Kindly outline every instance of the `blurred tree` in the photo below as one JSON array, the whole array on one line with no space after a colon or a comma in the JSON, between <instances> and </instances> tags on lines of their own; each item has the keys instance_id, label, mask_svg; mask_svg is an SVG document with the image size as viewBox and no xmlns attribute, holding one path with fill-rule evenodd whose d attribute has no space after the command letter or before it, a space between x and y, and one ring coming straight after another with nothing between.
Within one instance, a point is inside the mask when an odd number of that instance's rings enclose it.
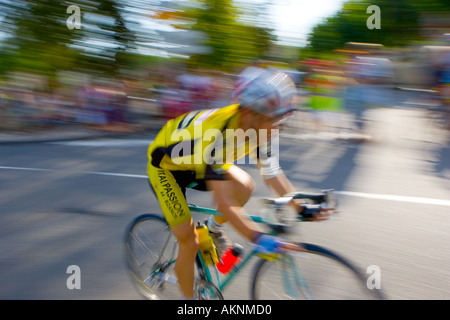
<instances>
[{"instance_id":1,"label":"blurred tree","mask_svg":"<svg viewBox=\"0 0 450 320\"><path fill-rule=\"evenodd\" d=\"M419 8L414 6L411 1L403 0L375 0L371 1L365 0L350 0L345 3L340 11L333 15L314 27L308 39L308 49L312 51L329 51L337 48L341 48L348 42L359 42L380 43L387 46L400 46L408 44L419 38L420 22L419 23L420 12ZM371 14L366 11L370 5L377 5L381 11L381 29L368 29L366 23Z\"/></svg>"},{"instance_id":2,"label":"blurred tree","mask_svg":"<svg viewBox=\"0 0 450 320\"><path fill-rule=\"evenodd\" d=\"M450 10L450 2L447 0L410 0L411 5L415 7L419 12L447 12L447 14Z\"/></svg>"},{"instance_id":3,"label":"blurred tree","mask_svg":"<svg viewBox=\"0 0 450 320\"><path fill-rule=\"evenodd\" d=\"M17 1L0 1L0 12L2 12L3 18L1 25L1 29L4 33L3 41L0 52L3 59L1 60L0 71L4 72L14 70L39 72L53 79L57 70L63 70L72 68L76 52L68 46L79 35L69 32L66 25L66 19L68 16L66 12L67 6L56 0L29 1L19 0Z\"/></svg>"},{"instance_id":4,"label":"blurred tree","mask_svg":"<svg viewBox=\"0 0 450 320\"><path fill-rule=\"evenodd\" d=\"M104 75L115 75L119 72L120 68L128 63L129 56L128 52L134 43L134 34L127 26L122 16L122 5L119 1L109 0L96 1L92 0L82 0L77 2L52 0L20 0L14 1L0 0L0 11L2 16L1 29L4 34L0 48L0 72L4 72L16 70L36 72L49 77L49 86L52 87L55 83L57 71L62 70L76 70ZM68 29L66 22L72 14L66 12L68 6L73 4L80 7L82 16L81 21L81 29Z\"/></svg>"},{"instance_id":5,"label":"blurred tree","mask_svg":"<svg viewBox=\"0 0 450 320\"><path fill-rule=\"evenodd\" d=\"M185 11L185 14L196 23L192 24L192 29L202 31L208 35L208 39L205 44L211 48L210 52L205 54L193 55L190 60L192 64L199 67L224 69L230 69L240 64L245 61L256 59L264 55L275 39L270 29L268 28L248 24L239 21L240 11L234 4L232 0L202 0L202 6Z\"/></svg>"},{"instance_id":6,"label":"blurred tree","mask_svg":"<svg viewBox=\"0 0 450 320\"><path fill-rule=\"evenodd\" d=\"M80 48L82 53L81 64L81 69L93 70L100 72L104 75L113 76L120 74L120 69L130 64L134 56L131 50L135 48L135 32L129 28L123 16L124 5L121 1L111 0L91 1L86 2L81 8L84 13L82 22L83 38L76 41L76 45Z\"/></svg>"}]
</instances>

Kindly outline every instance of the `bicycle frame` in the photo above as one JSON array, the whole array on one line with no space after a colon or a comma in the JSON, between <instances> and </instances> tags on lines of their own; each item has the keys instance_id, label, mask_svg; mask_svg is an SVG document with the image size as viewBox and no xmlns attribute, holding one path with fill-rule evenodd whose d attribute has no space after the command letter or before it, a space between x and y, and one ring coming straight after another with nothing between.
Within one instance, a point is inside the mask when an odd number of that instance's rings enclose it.
<instances>
[{"instance_id":1,"label":"bicycle frame","mask_svg":"<svg viewBox=\"0 0 450 320\"><path fill-rule=\"evenodd\" d=\"M217 267L213 267L216 271L217 287L222 292L231 282L235 277L257 254L256 248L251 251L245 255L245 257L233 267L221 282ZM204 262L200 252L199 252L197 256L197 264L200 264L200 270L202 270L204 278L209 282L214 283L212 275L208 266ZM188 204L189 208L192 212L196 212L204 214L209 214L217 216L221 216L221 214L214 209L197 206L198 205ZM259 216L247 215L252 220L257 223L269 224L271 222L269 220Z\"/></svg>"}]
</instances>

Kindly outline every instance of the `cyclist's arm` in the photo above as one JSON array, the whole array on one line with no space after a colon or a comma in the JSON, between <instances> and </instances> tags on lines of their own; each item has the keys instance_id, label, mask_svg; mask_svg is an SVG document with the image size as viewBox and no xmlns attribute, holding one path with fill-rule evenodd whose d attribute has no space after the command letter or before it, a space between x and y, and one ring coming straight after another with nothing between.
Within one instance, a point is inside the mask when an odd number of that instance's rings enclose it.
<instances>
[{"instance_id":1,"label":"cyclist's arm","mask_svg":"<svg viewBox=\"0 0 450 320\"><path fill-rule=\"evenodd\" d=\"M270 146L271 145L267 144L260 147L258 151L258 166L260 170L260 174L266 183L278 196L282 196L289 193L297 191L293 185L284 173L279 164L278 157L278 153L276 153L276 148L271 150ZM291 202L291 206L297 211L299 211L299 205L303 204L304 200L296 199Z\"/></svg>"},{"instance_id":2,"label":"cyclist's arm","mask_svg":"<svg viewBox=\"0 0 450 320\"><path fill-rule=\"evenodd\" d=\"M264 181L278 196L282 196L296 191L295 188L285 174L281 170L281 172L274 176L269 177L265 177ZM299 211L299 206L305 202L300 199L294 199L290 204L294 210Z\"/></svg>"},{"instance_id":3,"label":"cyclist's arm","mask_svg":"<svg viewBox=\"0 0 450 320\"><path fill-rule=\"evenodd\" d=\"M328 219L329 216L334 213L334 208L330 207L320 207L317 212L313 212L311 218L304 213L308 213L308 211L305 212L306 208L301 205L306 203L300 199L293 199L290 203L291 207L297 212L303 216L308 218L308 220L313 221L319 221ZM294 187L290 181L284 173L281 173L276 176L265 179L266 184L272 189L280 196L296 191Z\"/></svg>"},{"instance_id":4,"label":"cyclist's arm","mask_svg":"<svg viewBox=\"0 0 450 320\"><path fill-rule=\"evenodd\" d=\"M278 155L273 152L263 152L260 152L258 164L260 168L260 173L266 183L274 192L280 196L296 191L295 188L288 178L284 173L279 164ZM329 215L333 213L334 208L329 207L325 208L320 207L318 213L313 213L314 216L307 219L320 221L326 219ZM290 203L291 207L300 214L304 213L306 209L301 205L305 203L302 199L293 199Z\"/></svg>"}]
</instances>

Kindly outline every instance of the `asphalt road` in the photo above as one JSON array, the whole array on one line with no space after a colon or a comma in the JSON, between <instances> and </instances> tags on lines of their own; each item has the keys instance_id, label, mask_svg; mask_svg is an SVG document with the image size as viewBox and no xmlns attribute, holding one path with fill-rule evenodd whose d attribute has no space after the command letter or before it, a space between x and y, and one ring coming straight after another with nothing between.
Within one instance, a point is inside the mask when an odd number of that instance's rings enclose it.
<instances>
[{"instance_id":1,"label":"asphalt road","mask_svg":"<svg viewBox=\"0 0 450 320\"><path fill-rule=\"evenodd\" d=\"M0 299L142 299L131 283L124 264L122 239L127 224L140 213L159 212L158 206L148 187L146 176L146 149L152 135L123 139L103 139L0 146ZM293 133L280 144L282 167L299 190L318 190L333 187L340 195L339 217L323 223L304 223L299 230L299 237L306 241L324 245L348 257L364 269L372 265L379 266L381 273L381 285L390 299L450 299L450 267L450 146L420 110L394 109L373 110L370 131L375 136L372 142L361 144L331 141L326 139L297 139ZM248 275L252 266L224 294L226 299L248 299ZM80 289L69 289L67 283L69 276L68 267L74 265L80 267ZM256 197L271 195L253 167L245 165L257 182ZM202 192L188 191L191 201L201 205L212 205L211 201ZM248 211L256 212L260 205L254 198L246 207Z\"/></svg>"}]
</instances>

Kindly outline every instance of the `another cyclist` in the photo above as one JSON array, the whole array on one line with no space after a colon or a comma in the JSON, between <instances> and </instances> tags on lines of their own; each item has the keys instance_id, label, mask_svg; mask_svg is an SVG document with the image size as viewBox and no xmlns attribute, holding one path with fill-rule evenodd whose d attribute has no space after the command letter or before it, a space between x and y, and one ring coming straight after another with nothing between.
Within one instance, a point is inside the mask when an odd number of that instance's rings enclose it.
<instances>
[{"instance_id":1,"label":"another cyclist","mask_svg":"<svg viewBox=\"0 0 450 320\"><path fill-rule=\"evenodd\" d=\"M175 270L182 293L186 299L194 298L193 288L195 259L199 246L198 238L186 199L186 188L212 192L217 209L223 217L211 216L207 223L219 255L224 252L228 243L226 236L222 229L222 224L228 221L244 236L268 252L276 252L284 245L280 239L264 235L257 225L245 217L243 208L252 195L255 183L249 174L232 163L248 155L257 157L261 175L268 186L281 196L296 190L281 169L278 162L278 155L270 149L271 133L278 130L282 121L293 110L292 101L296 93L295 85L286 74L262 69L254 69L242 75L236 86L233 94L239 103L224 108L194 111L168 121L148 149L148 176L166 219L178 241L179 249ZM298 200L293 200L291 204L299 213L313 220L322 220L332 212L332 208L310 207L305 206ZM242 143L236 144L236 139Z\"/></svg>"}]
</instances>

